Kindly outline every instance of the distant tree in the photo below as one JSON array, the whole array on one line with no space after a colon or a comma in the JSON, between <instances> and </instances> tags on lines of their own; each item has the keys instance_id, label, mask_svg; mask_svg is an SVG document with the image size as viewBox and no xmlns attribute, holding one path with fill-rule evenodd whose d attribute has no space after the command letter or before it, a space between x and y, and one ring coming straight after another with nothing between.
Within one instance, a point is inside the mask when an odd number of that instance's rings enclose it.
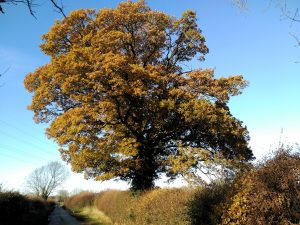
<instances>
[{"instance_id":1,"label":"distant tree","mask_svg":"<svg viewBox=\"0 0 300 225\"><path fill-rule=\"evenodd\" d=\"M59 190L56 195L56 201L61 202L62 202L67 198L69 197L69 192L66 190Z\"/></svg>"},{"instance_id":2,"label":"distant tree","mask_svg":"<svg viewBox=\"0 0 300 225\"><path fill-rule=\"evenodd\" d=\"M26 186L29 192L41 197L44 199L48 199L48 198L53 192L56 189L64 183L67 178L69 174L68 171L64 165L58 162L50 162L50 163L35 170L30 174L26 180Z\"/></svg>"},{"instance_id":3,"label":"distant tree","mask_svg":"<svg viewBox=\"0 0 300 225\"><path fill-rule=\"evenodd\" d=\"M41 3L39 3L34 0L0 0L0 13L5 13L4 8L3 10L2 5L7 4L12 5L16 5L21 4L26 6L30 14L34 17L36 17L35 14L34 8L38 7ZM48 0L59 13L61 13L65 18L64 8L63 10L62 0L59 4L57 1L58 0Z\"/></svg>"},{"instance_id":4,"label":"distant tree","mask_svg":"<svg viewBox=\"0 0 300 225\"><path fill-rule=\"evenodd\" d=\"M43 36L44 44L40 45L44 52L51 57L51 62L26 76L25 86L33 95L32 103L29 108L34 111L35 122L52 122L47 131L48 136L55 139L63 148L60 150L64 160L70 162L74 171L85 173L86 178L94 178L98 180L119 179L129 181L133 190L145 190L153 187L156 179L163 173L172 178L181 174L176 158L184 156L189 162L188 169L195 167L205 168L205 162L217 162L221 158L230 162L244 162L254 157L248 146L248 131L239 120L232 116L227 104L231 96L239 95L247 83L240 75L216 78L212 69L186 70L185 63L197 56L201 61L208 52L204 37L197 25L195 11L186 11L179 20L164 13L152 10L142 1L121 3L116 9L102 9L97 13L92 10L76 10L60 22L56 22L49 32Z\"/></svg>"},{"instance_id":5,"label":"distant tree","mask_svg":"<svg viewBox=\"0 0 300 225\"><path fill-rule=\"evenodd\" d=\"M82 192L84 192L84 190L80 188L75 188L70 192L70 196L76 195Z\"/></svg>"}]
</instances>

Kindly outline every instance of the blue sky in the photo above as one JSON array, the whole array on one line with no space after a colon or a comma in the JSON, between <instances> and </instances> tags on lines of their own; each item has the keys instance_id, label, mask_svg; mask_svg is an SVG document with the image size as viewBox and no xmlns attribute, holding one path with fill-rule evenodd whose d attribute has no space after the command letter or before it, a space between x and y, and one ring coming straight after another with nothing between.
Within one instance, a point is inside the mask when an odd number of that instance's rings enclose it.
<instances>
[{"instance_id":1,"label":"blue sky","mask_svg":"<svg viewBox=\"0 0 300 225\"><path fill-rule=\"evenodd\" d=\"M253 152L259 158L277 145L280 138L281 129L283 130L282 139L289 143L300 142L300 73L300 47L296 47L296 42L289 33L300 34L300 24L292 24L288 21L280 19L280 9L274 4L270 6L269 1L253 0L248 3L247 10L241 12L227 0L187 0L183 1L165 0L147 0L152 8L179 17L187 8L197 11L199 25L206 39L210 52L206 57L206 62L191 61L190 68L215 68L217 76L227 76L235 74L242 74L249 83L243 94L233 98L230 102L230 107L233 115L242 120L249 130ZM49 58L40 51L41 35L47 32L56 19L61 19L60 15L54 12L48 4L45 3L36 9L37 20L30 16L25 6L4 5L5 14L0 16L0 26L1 30L0 43L0 72L9 69L0 80L0 182L3 181L7 187L22 190L24 178L34 169L51 161L60 159L57 149L57 145L45 137L44 132L47 124L35 124L32 118L33 114L26 109L31 100L31 95L24 90L23 80L27 73L48 62ZM126 188L125 183L115 183L111 182L103 183L83 180L81 175L72 174L65 186L68 190L79 188L87 189ZM89 8L100 9L104 7L114 7L121 1L113 0L91 0L87 1L79 0L65 1L65 8L66 12L81 8ZM296 0L289 0L287 5L292 9L299 7L300 3Z\"/></svg>"}]
</instances>

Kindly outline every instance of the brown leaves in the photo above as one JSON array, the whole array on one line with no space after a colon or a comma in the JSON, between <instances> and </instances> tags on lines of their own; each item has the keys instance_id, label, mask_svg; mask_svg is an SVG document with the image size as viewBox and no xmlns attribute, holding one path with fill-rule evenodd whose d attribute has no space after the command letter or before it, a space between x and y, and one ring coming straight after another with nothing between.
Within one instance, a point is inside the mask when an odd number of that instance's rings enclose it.
<instances>
[{"instance_id":1,"label":"brown leaves","mask_svg":"<svg viewBox=\"0 0 300 225\"><path fill-rule=\"evenodd\" d=\"M105 179L116 177L127 180L136 179L135 184L141 179L152 184L160 171L168 172L172 168L164 162L171 153L175 158L179 151L178 143L197 149L205 149L213 153L221 152L225 159L237 158L242 161L252 158L252 154L247 144L248 134L240 121L232 117L226 104L231 96L239 94L246 84L241 75L218 79L214 77L214 71L209 69L184 72L181 64L197 56L203 56L208 52L203 35L198 27L195 13L191 11L185 12L179 20L164 13L152 10L143 1L133 2L122 2L116 9L103 9L98 12L91 10L78 10L73 12L66 18L57 22L43 38L42 50L51 57L50 63L27 75L24 86L33 94L32 104L29 108L34 111L34 117L37 122L52 122L46 133L66 149L62 153L71 163L76 171L83 171L90 177ZM190 151L187 155L193 158L197 153Z\"/></svg>"},{"instance_id":2,"label":"brown leaves","mask_svg":"<svg viewBox=\"0 0 300 225\"><path fill-rule=\"evenodd\" d=\"M186 88L190 88L192 92L201 97L201 95L204 96L209 97L215 101L220 102L227 103L231 96L235 96L241 93L242 89L247 86L247 81L245 81L241 75L231 76L227 78L223 77L216 79L214 77L214 70L208 69L204 70L196 70L188 73L188 80L189 82Z\"/></svg>"},{"instance_id":3,"label":"brown leaves","mask_svg":"<svg viewBox=\"0 0 300 225\"><path fill-rule=\"evenodd\" d=\"M300 158L298 153L294 153L288 148L281 147L272 157L264 161L247 173L241 176L236 183L236 192L231 198L229 206L224 213L222 224L241 224L245 225L260 224L299 224L300 220L300 216L299 212L300 206L300 188L299 184L300 166Z\"/></svg>"}]
</instances>

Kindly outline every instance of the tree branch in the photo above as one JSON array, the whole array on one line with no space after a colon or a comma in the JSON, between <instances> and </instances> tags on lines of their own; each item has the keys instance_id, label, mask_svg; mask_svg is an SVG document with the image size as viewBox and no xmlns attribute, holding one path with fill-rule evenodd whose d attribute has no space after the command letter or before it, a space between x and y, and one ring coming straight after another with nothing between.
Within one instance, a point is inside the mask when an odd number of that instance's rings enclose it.
<instances>
[{"instance_id":1,"label":"tree branch","mask_svg":"<svg viewBox=\"0 0 300 225\"><path fill-rule=\"evenodd\" d=\"M26 5L30 14L35 18L36 18L35 11L34 12L33 7L38 6L38 4L36 4L35 5L34 0L0 0L0 13L4 14L5 13L1 5L2 4L11 4L15 5L22 4ZM58 13L62 14L65 18L66 17L66 13L65 15L63 8L63 4L62 3L59 5L56 0L50 0L51 3L56 10L57 8Z\"/></svg>"},{"instance_id":2,"label":"tree branch","mask_svg":"<svg viewBox=\"0 0 300 225\"><path fill-rule=\"evenodd\" d=\"M60 12L58 13L61 13L64 17L65 19L66 17L66 16L63 9L63 6L62 1L60 7L56 2L55 0L50 0L55 8Z\"/></svg>"}]
</instances>

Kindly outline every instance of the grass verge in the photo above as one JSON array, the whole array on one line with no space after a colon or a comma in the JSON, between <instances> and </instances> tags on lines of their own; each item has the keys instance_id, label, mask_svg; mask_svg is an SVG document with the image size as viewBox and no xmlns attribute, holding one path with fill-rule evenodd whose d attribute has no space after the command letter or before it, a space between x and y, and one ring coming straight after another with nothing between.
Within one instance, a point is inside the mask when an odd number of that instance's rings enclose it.
<instances>
[{"instance_id":1,"label":"grass verge","mask_svg":"<svg viewBox=\"0 0 300 225\"><path fill-rule=\"evenodd\" d=\"M67 209L70 214L78 220L84 225L111 225L113 224L109 218L103 213L97 209L92 207L84 207L83 209L77 210L72 211Z\"/></svg>"}]
</instances>

